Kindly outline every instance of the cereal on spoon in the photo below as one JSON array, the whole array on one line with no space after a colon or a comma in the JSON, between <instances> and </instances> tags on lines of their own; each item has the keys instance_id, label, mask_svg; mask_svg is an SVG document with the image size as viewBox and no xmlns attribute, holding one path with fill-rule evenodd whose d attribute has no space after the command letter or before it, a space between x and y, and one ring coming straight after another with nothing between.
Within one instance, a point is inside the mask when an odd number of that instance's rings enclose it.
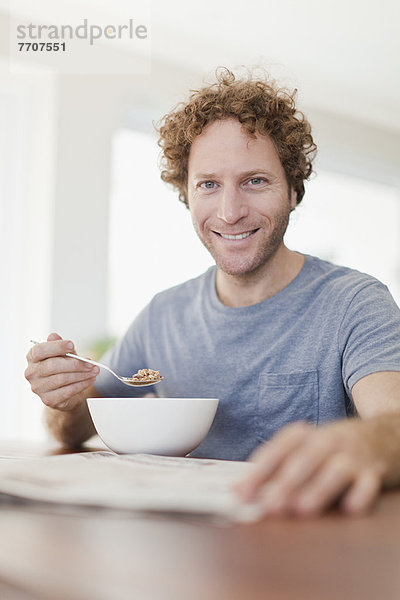
<instances>
[{"instance_id":1,"label":"cereal on spoon","mask_svg":"<svg viewBox=\"0 0 400 600\"><path fill-rule=\"evenodd\" d=\"M157 382L162 380L163 378L157 370L147 369L141 369L131 377L126 379L128 379L137 385L143 384L144 386L150 382Z\"/></svg>"}]
</instances>

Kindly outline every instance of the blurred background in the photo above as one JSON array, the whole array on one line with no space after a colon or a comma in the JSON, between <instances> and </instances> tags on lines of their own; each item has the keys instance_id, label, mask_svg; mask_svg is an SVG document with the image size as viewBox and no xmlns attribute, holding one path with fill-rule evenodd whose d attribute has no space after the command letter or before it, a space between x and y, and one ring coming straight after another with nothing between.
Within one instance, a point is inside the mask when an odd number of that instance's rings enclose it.
<instances>
[{"instance_id":1,"label":"blurred background","mask_svg":"<svg viewBox=\"0 0 400 600\"><path fill-rule=\"evenodd\" d=\"M202 273L212 262L192 231L188 211L159 179L157 143L153 123L196 88L213 78L214 69L221 64L233 69L261 65L285 86L298 89L298 104L311 121L319 151L315 166L317 174L308 184L303 202L295 212L286 237L287 246L373 274L385 282L400 303L400 65L400 4L393 0L369 3L359 0L304 0L254 1L236 5L226 0L193 4L176 1L153 0L148 28L151 47L150 70L145 74L65 74L47 66L44 57L39 66L28 65L19 72L9 64L10 6L7 0L0 0L0 93L1 359L1 438L40 440L45 438L40 400L31 393L23 374L30 339L43 340L51 330L75 341L78 352L94 355L121 334L154 293ZM132 16L132 3L124 0L101 0L104 9ZM90 11L91 0L79 0L83 17ZM123 59L129 63L129 46L125 47Z\"/></svg>"}]
</instances>

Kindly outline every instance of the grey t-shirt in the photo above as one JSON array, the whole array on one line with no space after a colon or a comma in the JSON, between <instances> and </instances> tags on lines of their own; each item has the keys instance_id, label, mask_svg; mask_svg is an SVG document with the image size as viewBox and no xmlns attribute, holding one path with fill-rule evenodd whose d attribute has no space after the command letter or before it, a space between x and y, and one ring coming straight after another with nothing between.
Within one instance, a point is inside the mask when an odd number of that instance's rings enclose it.
<instances>
[{"instance_id":1,"label":"grey t-shirt","mask_svg":"<svg viewBox=\"0 0 400 600\"><path fill-rule=\"evenodd\" d=\"M288 286L265 301L248 307L232 308L221 304L216 292L216 268L212 267L201 276L158 294L134 321L123 338L102 359L117 372L128 377L142 367L158 369L165 379L151 390L164 397L217 397L220 401L215 420L207 437L194 452L192 456L239 460L245 460L260 443L268 439L285 424L299 420L318 424L354 415L350 389L360 378L374 372L387 370L400 371L400 310L383 284L371 276L306 255L303 269ZM136 395L134 390L120 383L103 370L97 378L96 388L103 397Z\"/></svg>"}]
</instances>

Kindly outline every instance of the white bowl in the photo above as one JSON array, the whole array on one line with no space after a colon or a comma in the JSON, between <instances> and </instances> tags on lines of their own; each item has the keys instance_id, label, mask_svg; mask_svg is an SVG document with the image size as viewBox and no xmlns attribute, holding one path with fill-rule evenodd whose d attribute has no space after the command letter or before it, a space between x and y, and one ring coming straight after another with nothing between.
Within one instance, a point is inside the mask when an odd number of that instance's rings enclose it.
<instances>
[{"instance_id":1,"label":"white bowl","mask_svg":"<svg viewBox=\"0 0 400 600\"><path fill-rule=\"evenodd\" d=\"M88 398L87 402L91 416L98 434L105 444L112 450L119 453L145 453L172 456L185 456L197 447L208 433L214 418L218 404L218 399L200 398Z\"/></svg>"}]
</instances>

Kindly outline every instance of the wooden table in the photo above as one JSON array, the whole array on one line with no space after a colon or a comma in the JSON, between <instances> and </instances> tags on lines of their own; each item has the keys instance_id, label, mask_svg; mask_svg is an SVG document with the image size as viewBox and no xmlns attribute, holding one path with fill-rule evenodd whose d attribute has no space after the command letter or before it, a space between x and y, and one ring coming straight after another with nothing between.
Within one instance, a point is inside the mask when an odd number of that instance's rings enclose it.
<instances>
[{"instance_id":1,"label":"wooden table","mask_svg":"<svg viewBox=\"0 0 400 600\"><path fill-rule=\"evenodd\" d=\"M177 600L400 600L400 490L384 494L372 515L360 518L346 518L333 513L320 519L301 521L287 519L248 525L224 526L195 518L171 516L140 517L127 513L90 510L58 514L41 507L16 506L2 503L0 512L0 600ZM33 451L37 454L54 453L54 448L51 452Z\"/></svg>"}]
</instances>

